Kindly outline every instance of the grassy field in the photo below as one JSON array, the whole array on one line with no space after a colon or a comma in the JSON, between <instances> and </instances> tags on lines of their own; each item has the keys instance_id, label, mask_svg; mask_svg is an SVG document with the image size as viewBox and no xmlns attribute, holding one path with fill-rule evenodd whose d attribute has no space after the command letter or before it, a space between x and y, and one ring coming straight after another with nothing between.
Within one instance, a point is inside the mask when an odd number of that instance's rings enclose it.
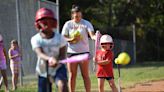
<instances>
[{"instance_id":1,"label":"grassy field","mask_svg":"<svg viewBox=\"0 0 164 92\"><path fill-rule=\"evenodd\" d=\"M146 63L138 64L126 66L121 66L121 84L122 88L126 88L127 87L132 86L137 83L141 83L153 80L159 80L164 79L164 72L163 74L164 68L164 62L162 63L153 62L149 63L148 62ZM33 77L25 77L24 80L25 81L24 86L20 87L18 87L17 91L14 92L37 92L37 79ZM79 75L77 79L77 81L76 88L77 92L85 92L83 82L81 75ZM90 77L91 77L92 88L92 92L97 92L97 80L95 76L95 73L91 73ZM115 82L117 86L118 84L118 72L116 66L114 69L115 78ZM110 90L110 88L106 81L105 88L106 91ZM3 88L0 91L0 92L4 92L2 90Z\"/></svg>"}]
</instances>

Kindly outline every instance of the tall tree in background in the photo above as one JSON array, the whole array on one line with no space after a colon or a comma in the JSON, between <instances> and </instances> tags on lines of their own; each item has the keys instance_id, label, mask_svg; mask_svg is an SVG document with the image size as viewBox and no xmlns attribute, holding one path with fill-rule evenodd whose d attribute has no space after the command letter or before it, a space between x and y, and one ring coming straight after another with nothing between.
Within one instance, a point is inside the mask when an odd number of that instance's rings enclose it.
<instances>
[{"instance_id":1,"label":"tall tree in background","mask_svg":"<svg viewBox=\"0 0 164 92\"><path fill-rule=\"evenodd\" d=\"M70 11L72 4L77 4L81 6L84 16L84 18L89 20L90 21L91 21L95 28L96 29L100 29L102 33L108 33L112 35L116 38L122 39L131 40L132 36L131 30L132 30L131 26L133 23L136 27L137 45L137 52L138 56L140 56L145 60L164 60L164 57L162 53L164 52L164 45L162 41L164 40L164 14L164 0L59 0L60 2L60 27L68 20L70 19ZM156 56L153 56L155 52L156 54L157 52Z\"/></svg>"}]
</instances>

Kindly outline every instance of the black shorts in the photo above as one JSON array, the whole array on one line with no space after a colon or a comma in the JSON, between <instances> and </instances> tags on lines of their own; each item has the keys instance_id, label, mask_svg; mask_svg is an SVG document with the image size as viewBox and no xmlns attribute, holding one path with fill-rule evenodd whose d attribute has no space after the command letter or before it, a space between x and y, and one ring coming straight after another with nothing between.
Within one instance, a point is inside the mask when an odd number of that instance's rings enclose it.
<instances>
[{"instance_id":1,"label":"black shorts","mask_svg":"<svg viewBox=\"0 0 164 92\"><path fill-rule=\"evenodd\" d=\"M82 54L87 54L85 53L91 54L88 52L83 52L81 53L67 53L68 58L69 57Z\"/></svg>"},{"instance_id":2,"label":"black shorts","mask_svg":"<svg viewBox=\"0 0 164 92\"><path fill-rule=\"evenodd\" d=\"M114 79L114 77L99 77L97 78L109 80Z\"/></svg>"}]
</instances>

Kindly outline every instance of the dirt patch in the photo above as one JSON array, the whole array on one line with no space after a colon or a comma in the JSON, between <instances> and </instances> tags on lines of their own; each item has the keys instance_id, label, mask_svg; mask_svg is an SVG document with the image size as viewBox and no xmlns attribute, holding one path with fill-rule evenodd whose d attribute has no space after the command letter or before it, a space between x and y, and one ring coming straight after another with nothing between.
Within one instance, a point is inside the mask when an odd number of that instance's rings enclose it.
<instances>
[{"instance_id":1,"label":"dirt patch","mask_svg":"<svg viewBox=\"0 0 164 92\"><path fill-rule=\"evenodd\" d=\"M164 92L164 80L159 80L161 81L152 81L144 83L138 84L135 85L135 86L127 88L122 90L124 92Z\"/></svg>"}]
</instances>

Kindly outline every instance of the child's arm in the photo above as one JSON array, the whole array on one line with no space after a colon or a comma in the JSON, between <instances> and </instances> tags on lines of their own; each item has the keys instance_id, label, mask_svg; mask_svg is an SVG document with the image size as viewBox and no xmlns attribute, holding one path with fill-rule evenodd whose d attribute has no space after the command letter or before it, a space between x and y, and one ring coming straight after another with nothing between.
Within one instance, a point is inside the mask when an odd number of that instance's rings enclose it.
<instances>
[{"instance_id":1,"label":"child's arm","mask_svg":"<svg viewBox=\"0 0 164 92\"><path fill-rule=\"evenodd\" d=\"M93 57L93 60L96 64L103 65L109 64L111 61L111 59L102 60L98 60L96 57Z\"/></svg>"},{"instance_id":2,"label":"child's arm","mask_svg":"<svg viewBox=\"0 0 164 92\"><path fill-rule=\"evenodd\" d=\"M8 56L9 54L9 59L12 59L18 56L19 56L19 54L13 55L11 55L11 50L9 48Z\"/></svg>"},{"instance_id":3,"label":"child's arm","mask_svg":"<svg viewBox=\"0 0 164 92\"><path fill-rule=\"evenodd\" d=\"M67 46L63 46L65 47L60 48L59 59L60 60L62 60L66 58Z\"/></svg>"},{"instance_id":4,"label":"child's arm","mask_svg":"<svg viewBox=\"0 0 164 92\"><path fill-rule=\"evenodd\" d=\"M37 56L38 56L43 59L47 62L47 61L51 61L51 65L50 63L49 66L54 67L58 66L57 65L57 61L54 57L50 57L44 53L42 48L40 47L38 47L33 50L36 52Z\"/></svg>"},{"instance_id":5,"label":"child's arm","mask_svg":"<svg viewBox=\"0 0 164 92\"><path fill-rule=\"evenodd\" d=\"M96 62L96 63L100 65L105 65L110 63L112 61L110 60L104 60Z\"/></svg>"},{"instance_id":6,"label":"child's arm","mask_svg":"<svg viewBox=\"0 0 164 92\"><path fill-rule=\"evenodd\" d=\"M7 59L7 54L5 48L4 47L3 51L7 62L8 57Z\"/></svg>"}]
</instances>

